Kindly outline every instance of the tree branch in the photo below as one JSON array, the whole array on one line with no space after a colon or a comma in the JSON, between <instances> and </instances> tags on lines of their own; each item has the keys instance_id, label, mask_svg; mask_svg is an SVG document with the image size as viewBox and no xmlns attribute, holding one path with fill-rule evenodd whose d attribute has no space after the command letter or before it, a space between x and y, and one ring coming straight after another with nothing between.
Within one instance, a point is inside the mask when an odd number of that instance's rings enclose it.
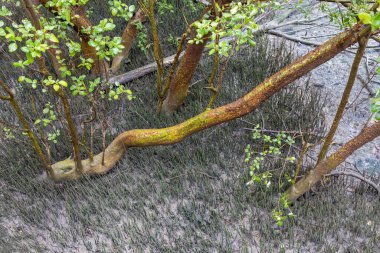
<instances>
[{"instance_id":1,"label":"tree branch","mask_svg":"<svg viewBox=\"0 0 380 253\"><path fill-rule=\"evenodd\" d=\"M335 134L337 130L342 117L349 99L350 94L355 82L359 66L365 52L366 47L368 40L368 35L359 39L359 49L358 49L353 62L348 80L343 94L335 116L331 127L327 135L326 139L318 157L318 162L322 161L325 157L332 142Z\"/></svg>"},{"instance_id":2,"label":"tree branch","mask_svg":"<svg viewBox=\"0 0 380 253\"><path fill-rule=\"evenodd\" d=\"M347 176L351 176L356 178L368 184L374 188L379 194L380 192L380 185L377 184L371 180L357 173L348 171L339 171L337 172L333 172L326 175L327 176L340 176L342 175Z\"/></svg>"},{"instance_id":3,"label":"tree branch","mask_svg":"<svg viewBox=\"0 0 380 253\"><path fill-rule=\"evenodd\" d=\"M143 9L139 9L128 23L126 27L123 32L122 39L122 43L124 47L121 53L114 57L112 61L112 65L110 69L111 73L116 73L120 68L122 60L128 57L130 51L132 47L134 41L138 33L138 31L136 25L138 22L142 22L145 20L146 16L142 10Z\"/></svg>"},{"instance_id":4,"label":"tree branch","mask_svg":"<svg viewBox=\"0 0 380 253\"><path fill-rule=\"evenodd\" d=\"M346 160L351 154L364 145L369 142L380 136L380 120L371 126L364 128L361 133L352 139L344 145L337 151L333 154L324 160L318 163L316 167L310 171L306 175L287 191L289 200L293 201L311 189L312 186L322 179L324 175L328 174L340 164Z\"/></svg>"},{"instance_id":5,"label":"tree branch","mask_svg":"<svg viewBox=\"0 0 380 253\"><path fill-rule=\"evenodd\" d=\"M313 69L329 60L353 44L357 42L357 38L366 35L371 31L371 27L367 25L355 25L352 29L343 32L323 44L323 45L300 58L267 79L243 97L229 104L210 110L208 110L182 123L171 127L159 129L138 129L125 132L116 137L112 143L104 150L104 164L102 164L103 153L94 156L93 161L83 160L83 174L91 175L98 174L103 174L112 169L115 165L123 156L128 147L141 147L174 144L193 134L216 125L244 116L258 107L270 97L292 82L303 76ZM75 164L70 158L51 165L55 172L55 176L60 179L76 179L82 177L75 169Z\"/></svg>"}]
</instances>

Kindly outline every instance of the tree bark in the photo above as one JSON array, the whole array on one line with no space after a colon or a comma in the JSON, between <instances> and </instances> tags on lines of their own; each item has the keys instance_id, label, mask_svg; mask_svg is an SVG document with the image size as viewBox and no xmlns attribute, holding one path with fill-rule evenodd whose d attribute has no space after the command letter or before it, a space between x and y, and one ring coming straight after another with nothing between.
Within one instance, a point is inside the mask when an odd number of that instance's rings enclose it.
<instances>
[{"instance_id":1,"label":"tree bark","mask_svg":"<svg viewBox=\"0 0 380 253\"><path fill-rule=\"evenodd\" d=\"M110 70L112 73L116 73L120 68L122 60L128 57L130 51L137 35L138 33L137 26L136 28L136 23L144 21L146 17L144 13L140 8L128 23L124 31L123 32L122 39L122 43L124 47L124 48L121 53L114 57Z\"/></svg>"},{"instance_id":2,"label":"tree bark","mask_svg":"<svg viewBox=\"0 0 380 253\"><path fill-rule=\"evenodd\" d=\"M323 178L323 176L329 173L340 164L344 161L354 152L365 144L373 140L380 135L380 123L379 121L371 126L364 128L359 135L352 139L344 145L337 151L333 154L324 160L318 163L316 167L310 171L300 180L293 186L288 190L288 197L290 201L293 201L311 189L311 187Z\"/></svg>"},{"instance_id":3,"label":"tree bark","mask_svg":"<svg viewBox=\"0 0 380 253\"><path fill-rule=\"evenodd\" d=\"M39 0L24 0L23 3L29 17L30 17L31 21L35 28L40 29L41 29L40 20L40 16L35 9L39 4ZM54 70L57 76L61 75L60 74L60 68L61 66L58 61L56 57L57 56L56 49L52 48L51 48L47 50L47 51L53 65ZM50 75L50 72L47 67L45 63L45 59L44 57L40 57L37 59L37 63L41 72L45 75Z\"/></svg>"},{"instance_id":4,"label":"tree bark","mask_svg":"<svg viewBox=\"0 0 380 253\"><path fill-rule=\"evenodd\" d=\"M168 93L163 103L162 108L162 112L166 114L171 114L179 108L183 103L187 96L190 83L192 78L201 59L207 40L200 44L189 44L187 47L173 79L170 84L169 88Z\"/></svg>"},{"instance_id":5,"label":"tree bark","mask_svg":"<svg viewBox=\"0 0 380 253\"><path fill-rule=\"evenodd\" d=\"M190 83L198 65L202 57L203 52L208 40L209 39L203 38L203 43L197 44L188 44L183 57L177 69L174 77L170 83L168 91L165 99L162 104L161 112L169 115L175 112L183 103L187 96ZM221 0L213 2L217 2L220 6L231 3L231 0ZM218 14L214 13L212 15L216 16ZM207 7L206 10L209 8L211 7Z\"/></svg>"},{"instance_id":6,"label":"tree bark","mask_svg":"<svg viewBox=\"0 0 380 253\"><path fill-rule=\"evenodd\" d=\"M171 127L159 129L138 129L125 132L119 135L106 149L104 155L104 164L102 164L102 153L95 155L93 161L88 160L82 160L83 168L83 174L88 175L102 174L106 173L113 168L118 161L122 158L128 147L140 147L160 145L167 145L179 142L185 138L195 133L211 127L243 116L254 110L270 97L292 82L296 80L315 68L329 60L353 44L357 42L358 38L366 35L371 31L371 27L367 25L356 25L351 29L343 32L337 35L306 55L296 60L291 64L265 80L250 92L241 98L229 104L210 110L208 110L182 123ZM75 162L69 158L52 165L56 178L61 180L68 179L76 179L82 176L75 169Z\"/></svg>"},{"instance_id":7,"label":"tree bark","mask_svg":"<svg viewBox=\"0 0 380 253\"><path fill-rule=\"evenodd\" d=\"M338 128L350 96L353 87L355 83L360 63L365 53L366 46L369 38L369 36L367 36L359 39L359 47L356 54L353 62L348 80L343 94L339 105L336 113L331 127L326 137L325 141L318 157L318 163L323 160L326 156L333 139Z\"/></svg>"},{"instance_id":8,"label":"tree bark","mask_svg":"<svg viewBox=\"0 0 380 253\"><path fill-rule=\"evenodd\" d=\"M88 44L90 40L89 36L83 33L81 29L86 29L92 26L91 21L86 17L85 10L83 6L78 7L73 7L70 9L71 13L71 20L74 25L74 29L78 34L80 38L82 51L85 58L90 58L94 60L94 63L91 70L94 75L97 75L106 71L106 63L98 58L96 49ZM41 4L45 5L50 0L39 0ZM53 13L59 10L56 8L49 8Z\"/></svg>"}]
</instances>

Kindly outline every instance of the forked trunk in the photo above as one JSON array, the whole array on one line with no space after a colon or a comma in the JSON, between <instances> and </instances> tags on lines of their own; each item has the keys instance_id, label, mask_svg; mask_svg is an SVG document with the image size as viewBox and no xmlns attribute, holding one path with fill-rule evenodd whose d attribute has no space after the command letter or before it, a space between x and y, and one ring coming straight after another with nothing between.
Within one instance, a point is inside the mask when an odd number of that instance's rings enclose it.
<instances>
[{"instance_id":1,"label":"forked trunk","mask_svg":"<svg viewBox=\"0 0 380 253\"><path fill-rule=\"evenodd\" d=\"M329 173L340 164L346 160L350 155L365 144L371 141L380 136L380 122L377 122L371 126L364 128L361 133L342 146L340 149L327 158L318 163L315 168L310 171L300 180L293 186L288 190L288 196L289 200L293 201L311 189L311 187L321 180L323 176Z\"/></svg>"}]
</instances>

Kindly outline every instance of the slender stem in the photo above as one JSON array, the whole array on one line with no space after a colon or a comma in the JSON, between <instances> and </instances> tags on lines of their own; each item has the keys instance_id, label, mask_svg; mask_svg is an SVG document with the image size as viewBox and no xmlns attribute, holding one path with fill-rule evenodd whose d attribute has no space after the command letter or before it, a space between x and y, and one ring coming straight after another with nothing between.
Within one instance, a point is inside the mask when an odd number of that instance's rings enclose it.
<instances>
[{"instance_id":1,"label":"slender stem","mask_svg":"<svg viewBox=\"0 0 380 253\"><path fill-rule=\"evenodd\" d=\"M0 95L0 100L9 100L7 101L11 100L11 97L7 96Z\"/></svg>"},{"instance_id":2,"label":"slender stem","mask_svg":"<svg viewBox=\"0 0 380 253\"><path fill-rule=\"evenodd\" d=\"M221 86L224 76L225 73L229 62L232 56L232 54L230 54L228 58L225 61L220 72L220 74L215 89L207 107L207 109L211 109L212 106L214 102L215 101Z\"/></svg>"},{"instance_id":3,"label":"slender stem","mask_svg":"<svg viewBox=\"0 0 380 253\"><path fill-rule=\"evenodd\" d=\"M49 144L45 134L44 133L39 125L36 125L36 126L44 144L45 144L47 155L48 153L48 161L50 164L51 160L51 152ZM38 113L36 104L34 95L32 93L31 96L31 106L34 113L38 118Z\"/></svg>"},{"instance_id":4,"label":"slender stem","mask_svg":"<svg viewBox=\"0 0 380 253\"><path fill-rule=\"evenodd\" d=\"M149 0L148 12L148 16L151 24L152 33L153 41L153 48L155 60L157 64L157 93L159 98L159 102L163 100L162 93L162 83L164 71L163 66L163 59L161 51L159 39L158 34L157 24L155 19L154 12L155 0Z\"/></svg>"},{"instance_id":5,"label":"slender stem","mask_svg":"<svg viewBox=\"0 0 380 253\"><path fill-rule=\"evenodd\" d=\"M183 47L184 44L192 28L192 24L188 26L187 30L183 34L179 43L176 54L173 61L170 71L165 83L164 89L162 93L163 96L166 96L166 94L170 86L170 83L173 77L174 73L175 70L178 64L179 57L182 51Z\"/></svg>"},{"instance_id":6,"label":"slender stem","mask_svg":"<svg viewBox=\"0 0 380 253\"><path fill-rule=\"evenodd\" d=\"M298 176L303 160L305 154L308 149L309 145L307 142L303 141L303 146L301 151L300 156L297 163L293 179L292 180L292 185L294 185Z\"/></svg>"},{"instance_id":7,"label":"slender stem","mask_svg":"<svg viewBox=\"0 0 380 253\"><path fill-rule=\"evenodd\" d=\"M344 92L337 111L333 122L320 153L318 158L318 162L322 161L325 157L332 142L334 136L336 132L343 115L346 106L348 102L351 91L355 82L359 66L365 51L369 36L367 35L359 39L359 47L355 56L350 73Z\"/></svg>"},{"instance_id":8,"label":"slender stem","mask_svg":"<svg viewBox=\"0 0 380 253\"><path fill-rule=\"evenodd\" d=\"M95 96L91 95L89 96L89 100L91 107L91 116L90 118L83 121L81 125L82 127L82 133L83 131L81 145L84 149L88 155L90 160L94 159L93 158L93 153L91 148L90 147L90 151L86 146L86 141L87 143L86 136L87 131L86 125L88 124L92 124L92 122L96 120L98 115L96 107ZM87 94L91 94L90 93L85 83L83 83L83 87ZM92 141L91 137L90 139L90 142ZM107 80L108 83L108 77L106 80ZM91 147L92 146L90 143L90 146Z\"/></svg>"},{"instance_id":9,"label":"slender stem","mask_svg":"<svg viewBox=\"0 0 380 253\"><path fill-rule=\"evenodd\" d=\"M214 83L213 85L216 76L219 64L220 57L219 52L219 42L220 38L219 34L216 35L215 44L216 49L215 52L214 61L212 71L210 77L208 81L208 87L213 91L214 97L217 92L217 90L214 86ZM212 104L211 101L210 102L207 108L209 108L211 107L210 103ZM211 89L214 88L216 89Z\"/></svg>"},{"instance_id":10,"label":"slender stem","mask_svg":"<svg viewBox=\"0 0 380 253\"><path fill-rule=\"evenodd\" d=\"M61 90L59 92L59 96L61 99L63 106L65 114L65 116L69 129L70 136L74 154L74 159L76 166L76 171L77 169L80 175L83 171L83 167L81 162L80 149L79 140L77 131L71 112L71 107L69 101L65 92Z\"/></svg>"},{"instance_id":11,"label":"slender stem","mask_svg":"<svg viewBox=\"0 0 380 253\"><path fill-rule=\"evenodd\" d=\"M40 160L45 168L46 171L50 177L54 179L54 173L51 166L48 162L37 139L31 129L19 105L15 99L13 94L10 88L1 80L0 81L0 85L6 92L9 96L9 101L14 110L16 115L32 143L33 146Z\"/></svg>"}]
</instances>

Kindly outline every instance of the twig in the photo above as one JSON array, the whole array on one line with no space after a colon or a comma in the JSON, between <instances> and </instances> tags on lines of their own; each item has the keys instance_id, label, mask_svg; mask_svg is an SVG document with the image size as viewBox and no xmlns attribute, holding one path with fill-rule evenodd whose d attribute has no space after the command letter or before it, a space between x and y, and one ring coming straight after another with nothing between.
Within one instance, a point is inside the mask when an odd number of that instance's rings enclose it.
<instances>
[{"instance_id":1,"label":"twig","mask_svg":"<svg viewBox=\"0 0 380 253\"><path fill-rule=\"evenodd\" d=\"M286 34L275 30L270 30L266 33L280 37L282 37L288 40L295 41L293 42L298 42L302 44L313 46L319 46L323 43L316 42L312 42L307 40L302 39L292 36Z\"/></svg>"},{"instance_id":2,"label":"twig","mask_svg":"<svg viewBox=\"0 0 380 253\"><path fill-rule=\"evenodd\" d=\"M374 188L379 194L380 192L380 185L377 184L371 180L365 177L358 174L358 173L347 171L338 171L340 172L335 172L327 174L326 176L342 176L340 175L347 176L351 176L356 178L368 184Z\"/></svg>"}]
</instances>

